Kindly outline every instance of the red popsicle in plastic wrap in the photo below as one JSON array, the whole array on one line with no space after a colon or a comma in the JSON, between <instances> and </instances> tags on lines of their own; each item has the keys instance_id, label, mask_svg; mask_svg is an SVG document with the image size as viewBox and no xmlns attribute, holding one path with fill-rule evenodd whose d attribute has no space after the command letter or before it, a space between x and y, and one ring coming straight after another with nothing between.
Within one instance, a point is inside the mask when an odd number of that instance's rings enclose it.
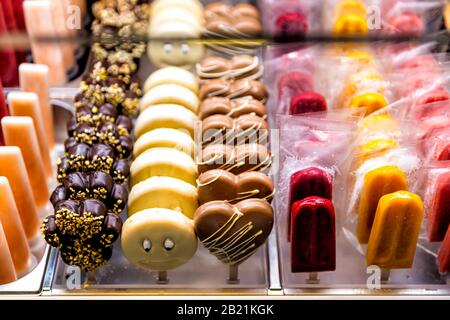
<instances>
[{"instance_id":1,"label":"red popsicle in plastic wrap","mask_svg":"<svg viewBox=\"0 0 450 320\"><path fill-rule=\"evenodd\" d=\"M3 92L3 90L1 78L0 79L0 122L3 117L8 116L8 110L6 105L6 101ZM0 146L4 146L4 142L3 133L1 129L1 123L0 126Z\"/></svg>"},{"instance_id":2,"label":"red popsicle in plastic wrap","mask_svg":"<svg viewBox=\"0 0 450 320\"><path fill-rule=\"evenodd\" d=\"M327 111L327 103L324 97L318 93L314 92L304 92L295 95L291 98L290 103L290 114L294 115L299 114L312 112Z\"/></svg>"},{"instance_id":3,"label":"red popsicle in plastic wrap","mask_svg":"<svg viewBox=\"0 0 450 320\"><path fill-rule=\"evenodd\" d=\"M307 19L304 14L297 12L286 12L277 17L275 24L275 36L278 38L303 37L306 35L308 27L308 23Z\"/></svg>"},{"instance_id":4,"label":"red popsicle in plastic wrap","mask_svg":"<svg viewBox=\"0 0 450 320\"><path fill-rule=\"evenodd\" d=\"M448 141L444 144L440 145L436 151L435 159L438 161L446 161L450 160L450 141Z\"/></svg>"},{"instance_id":5,"label":"red popsicle in plastic wrap","mask_svg":"<svg viewBox=\"0 0 450 320\"><path fill-rule=\"evenodd\" d=\"M286 97L291 97L299 93L304 92L313 91L313 85L312 81L311 76L303 72L296 71L286 73L279 78L278 83L278 95L279 99Z\"/></svg>"},{"instance_id":6,"label":"red popsicle in plastic wrap","mask_svg":"<svg viewBox=\"0 0 450 320\"><path fill-rule=\"evenodd\" d=\"M2 80L4 86L13 87L18 85L18 77L17 62L15 53L12 49L8 47L2 46L0 49L0 77ZM0 2L0 36L8 32L8 30L6 22L5 11L3 8L2 2Z\"/></svg>"},{"instance_id":7,"label":"red popsicle in plastic wrap","mask_svg":"<svg viewBox=\"0 0 450 320\"><path fill-rule=\"evenodd\" d=\"M450 226L447 231L438 254L437 263L438 261L439 272L443 273L448 272L450 272Z\"/></svg>"},{"instance_id":8,"label":"red popsicle in plastic wrap","mask_svg":"<svg viewBox=\"0 0 450 320\"><path fill-rule=\"evenodd\" d=\"M292 272L308 272L331 271L335 270L336 266L336 250L335 227L335 213L333 204L330 200L313 196L294 203L292 207L292 220L291 269Z\"/></svg>"},{"instance_id":9,"label":"red popsicle in plastic wrap","mask_svg":"<svg viewBox=\"0 0 450 320\"><path fill-rule=\"evenodd\" d=\"M388 31L392 33L403 35L421 35L424 31L424 26L423 22L421 18L415 14L411 13L402 13L391 18L388 22Z\"/></svg>"},{"instance_id":10,"label":"red popsicle in plastic wrap","mask_svg":"<svg viewBox=\"0 0 450 320\"><path fill-rule=\"evenodd\" d=\"M443 240L450 224L450 172L444 172L439 175L434 183L431 187L435 187L435 191L433 195L433 200L429 209L427 220L427 229L428 237L431 242L438 242Z\"/></svg>"},{"instance_id":11,"label":"red popsicle in plastic wrap","mask_svg":"<svg viewBox=\"0 0 450 320\"><path fill-rule=\"evenodd\" d=\"M332 200L332 176L320 168L310 167L311 168L302 169L291 175L289 190L289 209L291 209L294 203L300 200L302 200L308 197L313 196L321 197L327 199ZM288 218L288 240L291 240L291 224L293 212L291 211Z\"/></svg>"}]
</instances>

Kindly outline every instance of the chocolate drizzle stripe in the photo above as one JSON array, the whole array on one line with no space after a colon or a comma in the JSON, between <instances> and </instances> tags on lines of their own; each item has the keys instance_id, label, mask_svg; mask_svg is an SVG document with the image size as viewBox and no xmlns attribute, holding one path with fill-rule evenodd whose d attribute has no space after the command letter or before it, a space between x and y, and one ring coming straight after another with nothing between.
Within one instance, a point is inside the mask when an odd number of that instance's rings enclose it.
<instances>
[{"instance_id":1,"label":"chocolate drizzle stripe","mask_svg":"<svg viewBox=\"0 0 450 320\"><path fill-rule=\"evenodd\" d=\"M262 235L262 230L260 230L241 243L240 240L248 234L253 228L253 223L249 222L232 234L227 237L227 235L236 223L244 214L237 209L233 208L234 213L230 219L226 223L210 236L202 241L206 248L213 254L219 257L224 254L226 258L219 259L229 262L227 263L237 263L244 260L246 257L251 255L256 249L256 245L254 241L258 236ZM247 255L237 260L234 259L244 254ZM250 249L252 252L247 253Z\"/></svg>"}]
</instances>

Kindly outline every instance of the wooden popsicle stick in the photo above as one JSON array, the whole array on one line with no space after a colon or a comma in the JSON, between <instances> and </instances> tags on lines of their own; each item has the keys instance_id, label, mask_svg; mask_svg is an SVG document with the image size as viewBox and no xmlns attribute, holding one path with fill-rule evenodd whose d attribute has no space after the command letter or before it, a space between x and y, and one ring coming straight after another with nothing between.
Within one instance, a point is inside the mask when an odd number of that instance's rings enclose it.
<instances>
[{"instance_id":1,"label":"wooden popsicle stick","mask_svg":"<svg viewBox=\"0 0 450 320\"><path fill-rule=\"evenodd\" d=\"M229 277L227 281L230 284L237 284L240 282L239 275L239 266L237 265L230 265L229 268Z\"/></svg>"},{"instance_id":2,"label":"wooden popsicle stick","mask_svg":"<svg viewBox=\"0 0 450 320\"><path fill-rule=\"evenodd\" d=\"M381 282L384 283L389 282L390 278L390 271L392 270L388 269L382 269L381 272Z\"/></svg>"},{"instance_id":3,"label":"wooden popsicle stick","mask_svg":"<svg viewBox=\"0 0 450 320\"><path fill-rule=\"evenodd\" d=\"M320 278L319 280L318 272L310 272L308 277L307 282L309 284L316 284L320 283Z\"/></svg>"},{"instance_id":4,"label":"wooden popsicle stick","mask_svg":"<svg viewBox=\"0 0 450 320\"><path fill-rule=\"evenodd\" d=\"M166 284L170 281L168 279L168 275L167 271L160 271L158 272L158 276L157 283L160 284Z\"/></svg>"}]
</instances>

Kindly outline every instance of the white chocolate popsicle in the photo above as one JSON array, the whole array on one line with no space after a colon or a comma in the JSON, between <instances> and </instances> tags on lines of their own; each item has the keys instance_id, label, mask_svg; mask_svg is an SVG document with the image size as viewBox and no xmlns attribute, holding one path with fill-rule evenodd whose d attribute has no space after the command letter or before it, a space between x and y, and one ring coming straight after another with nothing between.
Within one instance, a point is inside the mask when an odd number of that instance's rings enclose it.
<instances>
[{"instance_id":1,"label":"white chocolate popsicle","mask_svg":"<svg viewBox=\"0 0 450 320\"><path fill-rule=\"evenodd\" d=\"M37 94L39 101L39 105L44 123L45 130L49 147L52 150L54 146L54 137L53 116L50 103L49 92L49 69L47 65L40 64L22 63L19 67L19 79L21 91L28 92L32 92Z\"/></svg>"},{"instance_id":2,"label":"white chocolate popsicle","mask_svg":"<svg viewBox=\"0 0 450 320\"><path fill-rule=\"evenodd\" d=\"M47 182L38 142L32 117L12 117L10 116L2 118L1 123L5 141L5 145L10 146L16 146L20 148L23 156L33 192L35 201L38 208L44 207L48 203L49 195Z\"/></svg>"},{"instance_id":3,"label":"white chocolate popsicle","mask_svg":"<svg viewBox=\"0 0 450 320\"><path fill-rule=\"evenodd\" d=\"M42 116L40 112L38 97L35 93L21 92L11 92L8 96L8 102L10 110L10 115L15 116L27 116L32 118L34 123L39 144L39 147L46 175L49 179L53 173L49 149L45 132Z\"/></svg>"}]
</instances>

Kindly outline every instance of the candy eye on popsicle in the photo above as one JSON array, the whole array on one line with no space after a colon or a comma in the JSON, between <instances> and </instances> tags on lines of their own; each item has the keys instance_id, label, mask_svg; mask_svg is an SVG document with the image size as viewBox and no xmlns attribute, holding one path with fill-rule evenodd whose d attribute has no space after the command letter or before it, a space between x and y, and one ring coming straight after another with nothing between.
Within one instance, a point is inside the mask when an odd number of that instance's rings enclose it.
<instances>
[{"instance_id":1,"label":"candy eye on popsicle","mask_svg":"<svg viewBox=\"0 0 450 320\"><path fill-rule=\"evenodd\" d=\"M367 243L369 239L377 208L379 201L382 196L396 191L407 190L407 179L405 173L400 168L393 166L383 166L367 173L364 178L364 184L361 193L358 212L357 237L359 242L363 244Z\"/></svg>"},{"instance_id":2,"label":"candy eye on popsicle","mask_svg":"<svg viewBox=\"0 0 450 320\"><path fill-rule=\"evenodd\" d=\"M414 258L416 246L421 226L424 210L422 200L418 195L405 191L399 191L382 196L379 201L368 243L366 257L367 266L375 265L385 270L396 269L411 268ZM382 275L382 280L388 280L387 272L384 272L384 278Z\"/></svg>"},{"instance_id":3,"label":"candy eye on popsicle","mask_svg":"<svg viewBox=\"0 0 450 320\"><path fill-rule=\"evenodd\" d=\"M328 199L312 196L296 202L292 205L292 220L291 231L292 235L291 254L291 268L292 272L310 272L310 281L318 280L316 273L320 271L333 271L336 267L336 251L335 228L335 213L333 203Z\"/></svg>"},{"instance_id":4,"label":"candy eye on popsicle","mask_svg":"<svg viewBox=\"0 0 450 320\"><path fill-rule=\"evenodd\" d=\"M332 200L332 189L333 179L330 174L320 168L310 167L311 168L302 169L291 175L290 181L289 210L290 210L295 202L311 196L321 197L327 199ZM290 240L291 235L291 231L292 211L288 216L288 240Z\"/></svg>"}]
</instances>

